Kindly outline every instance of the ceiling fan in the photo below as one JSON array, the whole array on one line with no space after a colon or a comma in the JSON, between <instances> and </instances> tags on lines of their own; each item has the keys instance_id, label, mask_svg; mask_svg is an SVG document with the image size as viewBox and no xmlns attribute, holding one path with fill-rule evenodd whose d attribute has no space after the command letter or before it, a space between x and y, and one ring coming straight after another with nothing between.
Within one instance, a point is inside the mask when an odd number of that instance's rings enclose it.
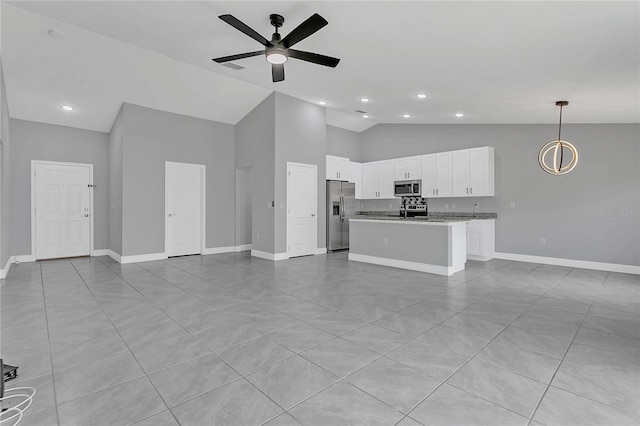
<instances>
[{"instance_id":1,"label":"ceiling fan","mask_svg":"<svg viewBox=\"0 0 640 426\"><path fill-rule=\"evenodd\" d=\"M272 64L272 74L273 82L284 81L284 64L289 58L293 58L329 67L336 67L340 59L314 53L291 49L293 45L308 37L329 23L316 12L282 39L277 30L284 24L284 17L277 14L270 14L270 24L276 28L270 41L230 14L222 15L218 17L227 23L265 46L264 50L256 51L221 57L212 59L218 63L222 63L264 54L268 62Z\"/></svg>"}]
</instances>

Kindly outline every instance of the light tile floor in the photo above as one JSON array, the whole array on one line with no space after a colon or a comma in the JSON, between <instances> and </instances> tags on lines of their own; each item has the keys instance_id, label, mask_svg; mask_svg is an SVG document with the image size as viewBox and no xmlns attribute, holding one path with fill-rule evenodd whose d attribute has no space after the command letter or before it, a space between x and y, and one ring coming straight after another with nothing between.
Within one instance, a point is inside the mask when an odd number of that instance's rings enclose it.
<instances>
[{"instance_id":1,"label":"light tile floor","mask_svg":"<svg viewBox=\"0 0 640 426\"><path fill-rule=\"evenodd\" d=\"M506 261L468 262L466 270L449 278L347 261L345 252L272 263L243 253L175 258L163 261L121 265L105 257L14 264L1 288L2 356L7 363L19 366L20 379L8 386L34 386L38 393L22 424L29 425L261 425L469 425L473 424L496 425L635 425L640 424L640 280L637 276Z\"/></svg>"}]
</instances>

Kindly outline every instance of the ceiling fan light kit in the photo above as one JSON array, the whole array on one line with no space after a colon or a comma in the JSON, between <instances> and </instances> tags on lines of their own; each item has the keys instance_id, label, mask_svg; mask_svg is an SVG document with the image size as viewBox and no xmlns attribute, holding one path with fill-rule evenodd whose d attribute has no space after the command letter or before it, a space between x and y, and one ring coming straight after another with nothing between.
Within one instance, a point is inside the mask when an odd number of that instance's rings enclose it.
<instances>
[{"instance_id":1,"label":"ceiling fan light kit","mask_svg":"<svg viewBox=\"0 0 640 426\"><path fill-rule=\"evenodd\" d=\"M567 141L561 140L562 108L568 105L569 101L557 101L555 106L560 106L560 112L558 138L547 143L540 149L538 157L538 162L541 168L546 172L553 175L563 175L572 171L578 163L578 152L574 145ZM565 150L571 153L571 160L568 162L565 161ZM552 153L551 160L550 157L549 153Z\"/></svg>"},{"instance_id":2,"label":"ceiling fan light kit","mask_svg":"<svg viewBox=\"0 0 640 426\"><path fill-rule=\"evenodd\" d=\"M313 34L328 24L325 19L316 13L302 23L282 39L278 31L285 21L283 16L276 14L270 14L270 23L275 29L271 40L268 40L251 28L230 14L220 15L219 18L243 33L257 41L266 48L263 50L215 58L212 60L218 63L222 63L265 54L266 59L272 66L272 82L284 81L284 64L289 58L293 58L320 65L331 67L336 67L340 59L319 54L291 49L292 46Z\"/></svg>"}]
</instances>

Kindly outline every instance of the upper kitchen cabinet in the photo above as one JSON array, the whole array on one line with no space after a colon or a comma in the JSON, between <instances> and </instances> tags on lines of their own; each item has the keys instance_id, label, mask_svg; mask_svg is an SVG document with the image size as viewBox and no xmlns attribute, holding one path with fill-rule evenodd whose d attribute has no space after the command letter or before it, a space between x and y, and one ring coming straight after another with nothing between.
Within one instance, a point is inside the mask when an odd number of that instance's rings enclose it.
<instances>
[{"instance_id":1,"label":"upper kitchen cabinet","mask_svg":"<svg viewBox=\"0 0 640 426\"><path fill-rule=\"evenodd\" d=\"M395 167L393 159L383 161L369 162L363 164L362 172L363 178L362 182L363 190L363 199L389 199L394 198L393 192L395 177Z\"/></svg>"},{"instance_id":2,"label":"upper kitchen cabinet","mask_svg":"<svg viewBox=\"0 0 640 426\"><path fill-rule=\"evenodd\" d=\"M351 162L351 177L350 181L355 183L355 198L360 199L364 198L363 191L363 180L362 176L363 172L363 164L356 162Z\"/></svg>"},{"instance_id":3,"label":"upper kitchen cabinet","mask_svg":"<svg viewBox=\"0 0 640 426\"><path fill-rule=\"evenodd\" d=\"M350 181L351 177L351 163L349 158L326 155L326 180L333 180Z\"/></svg>"},{"instance_id":4,"label":"upper kitchen cabinet","mask_svg":"<svg viewBox=\"0 0 640 426\"><path fill-rule=\"evenodd\" d=\"M452 152L452 197L480 196L494 196L494 149L491 147L481 147Z\"/></svg>"},{"instance_id":5,"label":"upper kitchen cabinet","mask_svg":"<svg viewBox=\"0 0 640 426\"><path fill-rule=\"evenodd\" d=\"M452 152L443 152L441 153L425 155L421 157L422 197L433 198L452 197Z\"/></svg>"},{"instance_id":6,"label":"upper kitchen cabinet","mask_svg":"<svg viewBox=\"0 0 640 426\"><path fill-rule=\"evenodd\" d=\"M422 164L421 161L421 156L415 156L409 157L399 158L394 160L395 166L395 180L407 180L420 179L421 177Z\"/></svg>"}]
</instances>

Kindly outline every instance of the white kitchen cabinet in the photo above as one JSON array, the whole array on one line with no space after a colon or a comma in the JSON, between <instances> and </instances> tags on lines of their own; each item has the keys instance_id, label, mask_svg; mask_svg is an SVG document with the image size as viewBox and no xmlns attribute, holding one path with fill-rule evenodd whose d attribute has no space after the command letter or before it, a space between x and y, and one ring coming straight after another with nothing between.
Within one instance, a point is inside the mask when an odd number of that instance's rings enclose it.
<instances>
[{"instance_id":1,"label":"white kitchen cabinet","mask_svg":"<svg viewBox=\"0 0 640 426\"><path fill-rule=\"evenodd\" d=\"M393 191L393 186L395 175L395 169L393 160L380 161L364 163L362 169L363 199L384 199L394 198Z\"/></svg>"},{"instance_id":2,"label":"white kitchen cabinet","mask_svg":"<svg viewBox=\"0 0 640 426\"><path fill-rule=\"evenodd\" d=\"M351 176L351 163L349 158L326 155L326 180L334 180L349 181Z\"/></svg>"},{"instance_id":3,"label":"white kitchen cabinet","mask_svg":"<svg viewBox=\"0 0 640 426\"><path fill-rule=\"evenodd\" d=\"M363 199L363 182L362 175L363 171L362 169L364 164L356 162L351 162L351 180L349 180L355 184L355 199Z\"/></svg>"},{"instance_id":4,"label":"white kitchen cabinet","mask_svg":"<svg viewBox=\"0 0 640 426\"><path fill-rule=\"evenodd\" d=\"M455 197L461 197L469 195L469 150L452 151L452 195Z\"/></svg>"},{"instance_id":5,"label":"white kitchen cabinet","mask_svg":"<svg viewBox=\"0 0 640 426\"><path fill-rule=\"evenodd\" d=\"M471 196L494 196L495 192L494 177L494 149L491 147L482 147L470 149L469 179L470 193Z\"/></svg>"},{"instance_id":6,"label":"white kitchen cabinet","mask_svg":"<svg viewBox=\"0 0 640 426\"><path fill-rule=\"evenodd\" d=\"M452 152L452 193L453 197L494 196L494 149L490 146L470 149L457 151Z\"/></svg>"},{"instance_id":7,"label":"white kitchen cabinet","mask_svg":"<svg viewBox=\"0 0 640 426\"><path fill-rule=\"evenodd\" d=\"M404 180L421 179L421 173L422 167L421 160L421 156L415 156L411 157L398 158L394 160L395 172L395 180Z\"/></svg>"},{"instance_id":8,"label":"white kitchen cabinet","mask_svg":"<svg viewBox=\"0 0 640 426\"><path fill-rule=\"evenodd\" d=\"M451 152L440 153L421 156L422 197L433 198L451 197L451 190L452 186L451 179Z\"/></svg>"},{"instance_id":9,"label":"white kitchen cabinet","mask_svg":"<svg viewBox=\"0 0 640 426\"><path fill-rule=\"evenodd\" d=\"M495 219L486 219L484 220L472 220L467 223L467 259L471 260L486 261L493 259L495 256Z\"/></svg>"}]
</instances>

